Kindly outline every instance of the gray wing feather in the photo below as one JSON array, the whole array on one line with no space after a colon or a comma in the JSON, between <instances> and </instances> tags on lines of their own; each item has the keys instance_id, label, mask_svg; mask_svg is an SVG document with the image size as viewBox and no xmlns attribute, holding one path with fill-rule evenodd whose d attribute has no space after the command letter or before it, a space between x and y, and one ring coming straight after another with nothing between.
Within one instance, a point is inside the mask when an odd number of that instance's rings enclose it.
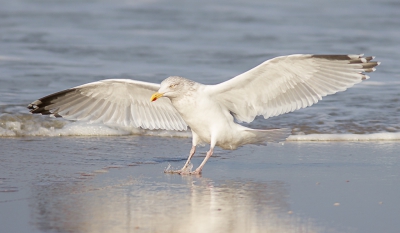
<instances>
[{"instance_id":1,"label":"gray wing feather","mask_svg":"<svg viewBox=\"0 0 400 233\"><path fill-rule=\"evenodd\" d=\"M161 98L154 102L150 102L150 96L159 89L159 84L156 84L132 80L116 79L109 79L96 82L90 83L55 93L32 102L28 107L32 113L47 115L52 115L71 120L81 120L93 123L102 123L110 125L148 129L183 130L187 130L187 125L179 114L175 109L168 98Z\"/></svg>"},{"instance_id":2,"label":"gray wing feather","mask_svg":"<svg viewBox=\"0 0 400 233\"><path fill-rule=\"evenodd\" d=\"M225 82L208 87L209 94L223 106L233 113L236 119L240 121L251 122L256 116L261 115L267 118L290 112L313 105L327 95L333 94L340 91L343 91L357 83L369 78L364 72L370 72L375 71L375 66L379 65L379 62L371 61L374 57L363 57L363 55L323 55L298 54L294 55L278 57L267 61L252 69Z\"/></svg>"}]
</instances>

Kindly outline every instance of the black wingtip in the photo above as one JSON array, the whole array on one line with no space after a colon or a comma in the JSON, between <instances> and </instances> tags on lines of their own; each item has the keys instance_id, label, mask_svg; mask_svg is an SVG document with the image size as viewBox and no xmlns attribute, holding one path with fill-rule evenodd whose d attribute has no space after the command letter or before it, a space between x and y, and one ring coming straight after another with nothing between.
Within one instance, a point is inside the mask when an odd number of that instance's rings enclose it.
<instances>
[{"instance_id":1,"label":"black wingtip","mask_svg":"<svg viewBox=\"0 0 400 233\"><path fill-rule=\"evenodd\" d=\"M348 61L350 65L351 64L358 64L362 65L363 72L372 72L376 70L376 66L380 65L381 62L373 61L372 61L375 57L373 56L363 57L363 54L359 55L312 55L313 58L325 59L330 60L335 60ZM367 79L369 78L364 78Z\"/></svg>"},{"instance_id":2,"label":"black wingtip","mask_svg":"<svg viewBox=\"0 0 400 233\"><path fill-rule=\"evenodd\" d=\"M62 117L58 114L50 111L47 107L49 105L53 103L57 99L61 97L63 97L69 93L76 91L76 89L68 89L62 91L51 94L34 101L27 106L31 113L36 114L48 115L53 114L57 117Z\"/></svg>"},{"instance_id":3,"label":"black wingtip","mask_svg":"<svg viewBox=\"0 0 400 233\"><path fill-rule=\"evenodd\" d=\"M331 60L351 60L352 58L347 55L313 55L310 57L317 58Z\"/></svg>"}]
</instances>

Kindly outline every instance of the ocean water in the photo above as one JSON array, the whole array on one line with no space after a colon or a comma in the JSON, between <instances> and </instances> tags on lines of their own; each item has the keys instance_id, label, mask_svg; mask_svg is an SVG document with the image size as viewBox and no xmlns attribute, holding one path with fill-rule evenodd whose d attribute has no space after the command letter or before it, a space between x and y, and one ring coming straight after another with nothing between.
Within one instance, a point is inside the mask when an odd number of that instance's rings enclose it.
<instances>
[{"instance_id":1,"label":"ocean water","mask_svg":"<svg viewBox=\"0 0 400 233\"><path fill-rule=\"evenodd\" d=\"M227 1L134 0L0 0L0 232L296 232L354 232L359 233L398 232L400 168L400 68L397 63L400 56L400 3L396 0L306 1L272 0ZM286 143L263 146L247 145L235 151L216 150L200 177L163 174L163 170L170 164L174 168L182 167L191 146L190 132L151 131L139 129L121 129L30 114L26 107L31 102L51 93L98 80L114 78L127 78L150 82L160 82L168 76L178 75L206 84L222 82L250 69L270 58L297 53L326 54L364 54L382 62L375 72L369 74L371 78L345 91L325 98L314 106L265 120L261 117L248 125L253 128L293 128L293 134ZM192 160L196 167L202 161L207 149L201 146Z\"/></svg>"},{"instance_id":2,"label":"ocean water","mask_svg":"<svg viewBox=\"0 0 400 233\"><path fill-rule=\"evenodd\" d=\"M28 114L26 106L36 99L55 92L86 83L109 78L128 78L157 83L169 76L178 75L206 84L219 83L248 70L266 60L278 56L299 53L332 54L362 54L375 56L382 63L368 80L344 92L326 97L314 106L269 119L258 118L248 127L259 128L271 128L288 127L293 129L293 136L288 140L363 140L400 139L400 69L396 63L400 53L400 5L395 1L304 1L297 3L289 1L209 1L205 2L189 1L46 1L2 0L0 11L0 136L5 137L37 136L154 134L190 137L190 133L160 132L150 132L134 129L128 132L99 125L90 125Z\"/></svg>"}]
</instances>

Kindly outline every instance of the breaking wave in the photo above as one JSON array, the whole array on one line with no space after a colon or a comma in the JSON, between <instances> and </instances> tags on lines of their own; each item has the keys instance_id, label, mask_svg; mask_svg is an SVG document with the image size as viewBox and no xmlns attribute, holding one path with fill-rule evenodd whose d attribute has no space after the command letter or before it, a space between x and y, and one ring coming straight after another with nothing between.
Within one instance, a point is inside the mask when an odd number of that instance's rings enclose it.
<instances>
[{"instance_id":1,"label":"breaking wave","mask_svg":"<svg viewBox=\"0 0 400 233\"><path fill-rule=\"evenodd\" d=\"M0 116L0 137L13 137L36 136L109 136L132 135L134 134L139 135L167 136L172 137L189 137L191 136L190 132L186 131L181 132L177 131L155 130L146 130L135 128L125 128L108 126L103 124L92 124L81 122L68 121L61 118L53 118L46 116L23 114L12 115L7 113Z\"/></svg>"},{"instance_id":2,"label":"breaking wave","mask_svg":"<svg viewBox=\"0 0 400 233\"><path fill-rule=\"evenodd\" d=\"M131 135L146 135L172 137L190 137L192 132L188 131L147 130L134 128L125 128L108 126L103 124L92 124L81 122L68 121L61 118L53 118L46 116L27 114L13 114L5 113L0 116L0 137L14 137L37 136L48 136L52 137L57 136L108 136ZM392 140L400 140L400 132L386 132L362 134L354 134L350 133L338 134L319 134L303 132L295 132L295 135L291 135L286 141L369 141Z\"/></svg>"}]
</instances>

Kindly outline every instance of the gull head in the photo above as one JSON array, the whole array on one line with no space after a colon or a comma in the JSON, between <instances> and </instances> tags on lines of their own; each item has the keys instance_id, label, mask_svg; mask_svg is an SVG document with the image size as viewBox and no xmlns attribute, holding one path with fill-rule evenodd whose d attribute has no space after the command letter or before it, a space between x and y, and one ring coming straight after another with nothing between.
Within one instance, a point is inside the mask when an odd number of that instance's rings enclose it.
<instances>
[{"instance_id":1,"label":"gull head","mask_svg":"<svg viewBox=\"0 0 400 233\"><path fill-rule=\"evenodd\" d=\"M175 76L171 76L161 82L160 88L157 92L152 95L150 99L152 102L157 100L159 98L163 97L167 97L171 99L176 97L181 96L190 89L190 86L192 86L194 82L190 80L181 77Z\"/></svg>"}]
</instances>

